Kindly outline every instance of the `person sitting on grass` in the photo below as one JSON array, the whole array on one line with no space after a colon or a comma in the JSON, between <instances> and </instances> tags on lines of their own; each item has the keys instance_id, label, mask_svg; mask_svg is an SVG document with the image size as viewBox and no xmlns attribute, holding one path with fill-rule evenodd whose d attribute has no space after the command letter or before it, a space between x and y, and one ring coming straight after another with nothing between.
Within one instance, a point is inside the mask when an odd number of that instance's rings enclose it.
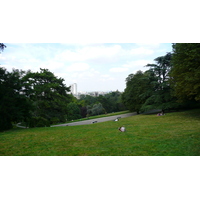
<instances>
[{"instance_id":1,"label":"person sitting on grass","mask_svg":"<svg viewBox=\"0 0 200 200\"><path fill-rule=\"evenodd\" d=\"M125 127L123 126L119 128L119 131L124 132L125 132Z\"/></svg>"},{"instance_id":2,"label":"person sitting on grass","mask_svg":"<svg viewBox=\"0 0 200 200\"><path fill-rule=\"evenodd\" d=\"M163 111L162 112L157 114L157 116L161 116L165 115Z\"/></svg>"}]
</instances>

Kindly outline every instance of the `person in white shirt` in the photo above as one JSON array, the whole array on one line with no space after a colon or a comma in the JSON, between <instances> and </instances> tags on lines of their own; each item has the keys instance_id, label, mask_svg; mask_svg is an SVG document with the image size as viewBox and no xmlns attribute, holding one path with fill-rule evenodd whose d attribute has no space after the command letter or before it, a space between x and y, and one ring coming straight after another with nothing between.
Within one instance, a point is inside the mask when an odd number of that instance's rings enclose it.
<instances>
[{"instance_id":1,"label":"person in white shirt","mask_svg":"<svg viewBox=\"0 0 200 200\"><path fill-rule=\"evenodd\" d=\"M119 128L119 131L124 132L125 132L125 127L123 126Z\"/></svg>"}]
</instances>

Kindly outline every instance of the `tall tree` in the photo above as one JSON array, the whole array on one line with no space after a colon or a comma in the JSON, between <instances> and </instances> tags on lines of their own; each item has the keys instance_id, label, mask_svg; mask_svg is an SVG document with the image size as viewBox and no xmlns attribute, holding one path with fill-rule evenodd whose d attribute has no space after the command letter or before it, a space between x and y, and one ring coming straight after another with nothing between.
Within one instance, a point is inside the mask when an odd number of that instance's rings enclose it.
<instances>
[{"instance_id":1,"label":"tall tree","mask_svg":"<svg viewBox=\"0 0 200 200\"><path fill-rule=\"evenodd\" d=\"M16 70L12 69L14 70L11 72L6 71L6 69L2 68L0 68L0 129L1 131L6 130L12 128L12 122L19 122L24 120L25 122L30 116L30 111L32 108L31 103L28 98L24 95L23 90L23 83L21 79L24 73L23 71Z\"/></svg>"},{"instance_id":2,"label":"tall tree","mask_svg":"<svg viewBox=\"0 0 200 200\"><path fill-rule=\"evenodd\" d=\"M147 94L149 90L149 79L148 74L143 73L142 71L139 71L135 74L131 74L127 77L126 82L126 88L123 94L122 95L122 100L123 102L130 111L135 111L138 113L140 112L141 108L145 101L145 97L144 94L148 95Z\"/></svg>"},{"instance_id":3,"label":"tall tree","mask_svg":"<svg viewBox=\"0 0 200 200\"><path fill-rule=\"evenodd\" d=\"M198 43L176 43L172 45L173 49L173 54L172 61L173 65L172 70L170 74L171 78L171 82L175 91L175 95L177 96L179 100L183 101L187 99L193 100L200 101L200 44Z\"/></svg>"},{"instance_id":4,"label":"tall tree","mask_svg":"<svg viewBox=\"0 0 200 200\"><path fill-rule=\"evenodd\" d=\"M29 71L27 73L23 78L25 85L24 91L27 96L28 97L32 100L35 107L33 114L34 117L42 117L50 121L51 121L52 118L58 118L61 122L65 122L66 120L67 108L67 104L71 101L72 97L72 96L66 93L70 91L69 87L66 87L64 83L64 79L60 78L58 78L51 72L47 69L40 69L40 72L36 72L36 73Z\"/></svg>"},{"instance_id":5,"label":"tall tree","mask_svg":"<svg viewBox=\"0 0 200 200\"><path fill-rule=\"evenodd\" d=\"M5 68L0 67L0 131L3 131L12 128L12 122L18 122L22 120L25 120L30 117L31 104L29 100L25 96L22 91L23 89L23 85L21 79L24 73L25 72L13 69L13 71L12 72L8 72ZM5 47L7 46L2 43L0 43L0 52L3 51Z\"/></svg>"},{"instance_id":6,"label":"tall tree","mask_svg":"<svg viewBox=\"0 0 200 200\"><path fill-rule=\"evenodd\" d=\"M149 73L152 80L153 86L151 91L151 95L146 100L143 106L142 107L143 110L156 109L162 109L163 111L178 107L180 105L176 102L176 98L172 96L172 92L169 81L169 74L172 66L171 62L172 54L168 52L165 56L161 56L153 60L157 63L155 64L148 64L145 66L150 67Z\"/></svg>"}]
</instances>

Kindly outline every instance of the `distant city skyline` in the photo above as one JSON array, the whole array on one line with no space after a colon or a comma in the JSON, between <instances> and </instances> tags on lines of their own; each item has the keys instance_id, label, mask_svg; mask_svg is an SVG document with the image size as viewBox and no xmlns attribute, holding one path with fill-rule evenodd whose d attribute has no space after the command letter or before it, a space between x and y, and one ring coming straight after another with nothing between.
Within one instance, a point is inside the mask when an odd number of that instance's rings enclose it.
<instances>
[{"instance_id":1,"label":"distant city skyline","mask_svg":"<svg viewBox=\"0 0 200 200\"><path fill-rule=\"evenodd\" d=\"M109 93L114 91L96 91L98 90L92 91L78 91L77 87L78 89L78 87L77 83L72 83L74 84L70 84L70 92L67 93L74 95L73 96L79 99L80 97L80 95L85 95L96 96L108 94Z\"/></svg>"}]
</instances>

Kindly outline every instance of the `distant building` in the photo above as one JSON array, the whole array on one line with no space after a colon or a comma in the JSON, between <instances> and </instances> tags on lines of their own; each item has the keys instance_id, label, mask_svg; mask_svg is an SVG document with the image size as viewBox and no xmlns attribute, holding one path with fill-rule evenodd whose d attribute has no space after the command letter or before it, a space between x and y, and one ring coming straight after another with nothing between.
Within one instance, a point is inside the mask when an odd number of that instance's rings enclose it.
<instances>
[{"instance_id":1,"label":"distant building","mask_svg":"<svg viewBox=\"0 0 200 200\"><path fill-rule=\"evenodd\" d=\"M95 97L98 97L99 95L103 95L103 96L111 92L100 91L96 91L86 92L81 91L78 93L79 97L82 95L87 95Z\"/></svg>"},{"instance_id":2,"label":"distant building","mask_svg":"<svg viewBox=\"0 0 200 200\"><path fill-rule=\"evenodd\" d=\"M77 84L75 83L71 85L70 84L71 88L70 89L72 94L75 96L77 96Z\"/></svg>"}]
</instances>

